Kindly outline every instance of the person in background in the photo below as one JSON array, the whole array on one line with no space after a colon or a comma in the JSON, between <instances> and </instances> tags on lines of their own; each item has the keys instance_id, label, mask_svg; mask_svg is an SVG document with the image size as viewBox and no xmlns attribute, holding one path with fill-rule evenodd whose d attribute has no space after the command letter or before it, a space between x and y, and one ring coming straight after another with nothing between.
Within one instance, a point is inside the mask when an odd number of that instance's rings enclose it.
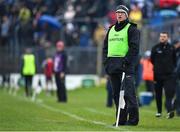
<instances>
[{"instance_id":1,"label":"person in background","mask_svg":"<svg viewBox=\"0 0 180 132\"><path fill-rule=\"evenodd\" d=\"M50 57L48 57L43 63L44 72L46 79L46 89L47 95L52 94L53 96L53 77L52 79L53 73L53 59Z\"/></svg>"},{"instance_id":2,"label":"person in background","mask_svg":"<svg viewBox=\"0 0 180 132\"><path fill-rule=\"evenodd\" d=\"M142 19L143 15L141 9L138 4L138 3L135 2L133 6L132 5L132 9L129 14L129 18L132 22L137 23L139 28L143 27L142 26Z\"/></svg>"},{"instance_id":3,"label":"person in background","mask_svg":"<svg viewBox=\"0 0 180 132\"><path fill-rule=\"evenodd\" d=\"M33 77L36 73L36 64L35 55L33 54L31 49L29 48L27 48L24 55L23 54L22 60L21 71L21 75L24 77L25 81L25 93L27 97L31 97L32 95L32 81Z\"/></svg>"},{"instance_id":4,"label":"person in background","mask_svg":"<svg viewBox=\"0 0 180 132\"><path fill-rule=\"evenodd\" d=\"M175 48L171 45L168 43L169 37L168 33L166 32L161 32L159 37L159 41L161 41L153 47L151 53L151 61L154 67L153 72L154 70L155 89L155 94L157 109L156 117L161 117L162 115L162 97L163 90L164 88L166 100L165 103L165 104L167 112L167 118L169 119L174 117L174 112L173 99L175 94L176 80L175 74L174 72L176 65L176 55Z\"/></svg>"},{"instance_id":5,"label":"person in background","mask_svg":"<svg viewBox=\"0 0 180 132\"><path fill-rule=\"evenodd\" d=\"M65 83L66 67L66 61L67 59L66 54L64 50L64 42L62 41L58 41L56 45L57 52L56 53L54 57L54 67L55 79L57 88L57 92L58 102L67 102L67 97Z\"/></svg>"},{"instance_id":6,"label":"person in background","mask_svg":"<svg viewBox=\"0 0 180 132\"><path fill-rule=\"evenodd\" d=\"M136 24L129 22L128 17L129 13L129 9L125 6L123 5L119 5L116 9L116 17L117 21L114 25L110 26L104 41L103 54L103 61L106 73L109 75L113 92L113 96L116 108L116 117L117 115L118 108L119 106L120 88L122 84L121 83L122 73L125 72L125 80L124 78L125 85L124 89L125 93L124 97L125 103L126 104L124 109L121 109L118 125L134 125L132 126L138 125L139 119L139 110L138 103L136 95L135 83L135 66L137 62L139 51L140 32L139 31ZM113 124L114 125L117 123Z\"/></svg>"},{"instance_id":7,"label":"person in background","mask_svg":"<svg viewBox=\"0 0 180 132\"><path fill-rule=\"evenodd\" d=\"M145 53L144 58L141 59L141 63L143 68L142 77L145 82L146 87L146 91L154 93L153 90L154 92L154 77L153 70L153 66L150 59L151 53L151 51L147 50Z\"/></svg>"},{"instance_id":8,"label":"person in background","mask_svg":"<svg viewBox=\"0 0 180 132\"><path fill-rule=\"evenodd\" d=\"M177 81L176 94L176 102L175 103L177 116L180 116L180 41L176 41L178 42L175 42L174 46L176 50L177 64L176 70L175 71L177 76L175 77L177 77Z\"/></svg>"},{"instance_id":9,"label":"person in background","mask_svg":"<svg viewBox=\"0 0 180 132\"><path fill-rule=\"evenodd\" d=\"M0 26L0 46L3 47L7 50L7 48L9 52L9 44L10 32L9 34L10 26L10 21L8 17L9 16L3 16L2 18L2 22Z\"/></svg>"}]
</instances>

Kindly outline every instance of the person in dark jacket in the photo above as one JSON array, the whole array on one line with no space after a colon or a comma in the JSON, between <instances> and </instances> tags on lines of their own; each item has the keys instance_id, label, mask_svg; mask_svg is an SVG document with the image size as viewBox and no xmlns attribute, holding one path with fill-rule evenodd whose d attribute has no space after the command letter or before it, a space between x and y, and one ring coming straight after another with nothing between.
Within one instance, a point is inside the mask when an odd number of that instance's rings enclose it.
<instances>
[{"instance_id":1,"label":"person in dark jacket","mask_svg":"<svg viewBox=\"0 0 180 132\"><path fill-rule=\"evenodd\" d=\"M172 118L174 117L173 104L172 105L173 98L175 94L176 80L174 72L176 65L176 59L175 48L171 45L168 42L169 36L167 32L161 32L159 38L160 42L152 48L151 55L151 61L154 66L153 72L154 70L155 89L155 95L157 107L157 110L156 117L161 117L162 113L162 96L163 88L164 88L166 100L165 107L166 105L167 115L167 119Z\"/></svg>"},{"instance_id":2,"label":"person in dark jacket","mask_svg":"<svg viewBox=\"0 0 180 132\"><path fill-rule=\"evenodd\" d=\"M176 107L176 112L177 116L180 116L180 41L176 41L178 42L175 42L174 46L176 50L176 54L177 62L176 71L175 69L177 79L176 92L176 96L175 107L176 105L175 109Z\"/></svg>"},{"instance_id":3,"label":"person in dark jacket","mask_svg":"<svg viewBox=\"0 0 180 132\"><path fill-rule=\"evenodd\" d=\"M138 103L136 95L135 82L135 66L137 62L139 50L140 33L138 29L136 24L129 22L128 18L129 10L126 6L122 5L119 5L116 9L116 13L117 21L114 25L110 26L104 41L103 52L103 61L106 73L109 75L111 83L113 90L113 97L115 102L116 108L116 117L117 115L118 108L119 102L119 96L121 84L121 81L122 73L125 72L125 88L124 86L125 94L124 98L126 104L124 109L121 109L119 121L119 125L137 125L139 121L139 116Z\"/></svg>"},{"instance_id":4,"label":"person in dark jacket","mask_svg":"<svg viewBox=\"0 0 180 132\"><path fill-rule=\"evenodd\" d=\"M54 67L55 79L57 88L57 92L58 102L67 102L67 97L65 84L65 80L66 66L66 55L64 49L64 42L62 41L58 41L56 45L57 51L54 57Z\"/></svg>"}]
</instances>

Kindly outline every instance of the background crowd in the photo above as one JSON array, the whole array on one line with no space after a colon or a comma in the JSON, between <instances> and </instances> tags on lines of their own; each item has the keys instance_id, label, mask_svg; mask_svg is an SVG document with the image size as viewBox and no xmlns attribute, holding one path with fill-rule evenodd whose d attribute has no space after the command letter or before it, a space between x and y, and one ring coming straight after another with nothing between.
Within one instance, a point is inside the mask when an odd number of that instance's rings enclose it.
<instances>
[{"instance_id":1,"label":"background crowd","mask_svg":"<svg viewBox=\"0 0 180 132\"><path fill-rule=\"evenodd\" d=\"M115 17L114 10L117 5L122 4L126 4L131 10L129 16L131 20L139 24L139 28L142 28L143 25L151 25L163 22L159 18L167 17L171 17L175 18L179 16L180 11L179 7L177 3L166 5L160 2L161 0L108 0L65 0L1 0L0 3L0 48L5 47L10 51L14 50L18 51L18 47L23 47L38 46L47 47L53 45L55 46L55 42L60 39L65 41L66 46L78 46L82 47L95 46L101 42L105 32L104 29L106 29L116 21ZM47 15L57 19L61 25L60 27L53 27L45 23L40 23L39 21L42 15ZM162 13L163 8L170 11Z\"/></svg>"}]
</instances>

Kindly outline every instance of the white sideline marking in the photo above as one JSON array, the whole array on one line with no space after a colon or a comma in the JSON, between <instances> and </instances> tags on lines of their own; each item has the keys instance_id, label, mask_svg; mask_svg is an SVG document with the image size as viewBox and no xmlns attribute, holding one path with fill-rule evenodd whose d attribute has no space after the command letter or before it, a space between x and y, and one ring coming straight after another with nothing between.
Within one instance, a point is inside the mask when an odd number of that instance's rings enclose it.
<instances>
[{"instance_id":1,"label":"white sideline marking","mask_svg":"<svg viewBox=\"0 0 180 132\"><path fill-rule=\"evenodd\" d=\"M127 131L127 129L120 127L114 127L103 122L91 120L86 119L76 115L69 112L66 112L55 108L50 106L43 103L43 100L38 101L36 100L37 101L32 101L32 100L25 97L16 96L17 98L21 100L30 102L40 105L40 106L45 108L51 111L55 112L59 112L63 114L73 118L77 120L84 121L94 124L99 125L105 126L105 127L114 129L119 130Z\"/></svg>"},{"instance_id":2,"label":"white sideline marking","mask_svg":"<svg viewBox=\"0 0 180 132\"><path fill-rule=\"evenodd\" d=\"M69 112L66 112L55 108L50 106L43 103L37 103L40 105L45 108L54 112L59 112L63 114L73 118L77 120L84 121L98 125L102 125L106 127L118 130L122 130L125 131L126 130L127 132L127 129L124 129L123 127L123 129L119 127L120 128L114 127L103 122L91 120L86 119L76 115Z\"/></svg>"},{"instance_id":3,"label":"white sideline marking","mask_svg":"<svg viewBox=\"0 0 180 132\"><path fill-rule=\"evenodd\" d=\"M91 108L85 107L84 109L90 112L103 115L108 116L113 116L111 114L104 112L99 112L98 110Z\"/></svg>"}]
</instances>

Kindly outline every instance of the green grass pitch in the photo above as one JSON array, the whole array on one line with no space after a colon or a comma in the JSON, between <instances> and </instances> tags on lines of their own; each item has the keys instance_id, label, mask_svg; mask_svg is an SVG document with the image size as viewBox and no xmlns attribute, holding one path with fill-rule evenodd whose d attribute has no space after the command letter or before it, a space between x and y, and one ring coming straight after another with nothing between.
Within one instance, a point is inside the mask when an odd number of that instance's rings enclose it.
<instances>
[{"instance_id":1,"label":"green grass pitch","mask_svg":"<svg viewBox=\"0 0 180 132\"><path fill-rule=\"evenodd\" d=\"M155 115L156 111L155 102L153 101L150 106L140 107L140 121L138 126L121 126L117 128L112 126L115 121L115 107L111 108L106 108L106 92L105 87L101 86L100 87L88 88L82 88L72 91L68 91L68 103L57 103L56 96L46 96L44 92L39 95L38 96L36 101L32 101L24 96L24 90L19 91L16 96L10 94L4 89L0 89L0 130L3 131L65 131L180 131L180 117L176 117L172 119L166 119L166 113L164 109L162 118L156 118Z\"/></svg>"}]
</instances>

